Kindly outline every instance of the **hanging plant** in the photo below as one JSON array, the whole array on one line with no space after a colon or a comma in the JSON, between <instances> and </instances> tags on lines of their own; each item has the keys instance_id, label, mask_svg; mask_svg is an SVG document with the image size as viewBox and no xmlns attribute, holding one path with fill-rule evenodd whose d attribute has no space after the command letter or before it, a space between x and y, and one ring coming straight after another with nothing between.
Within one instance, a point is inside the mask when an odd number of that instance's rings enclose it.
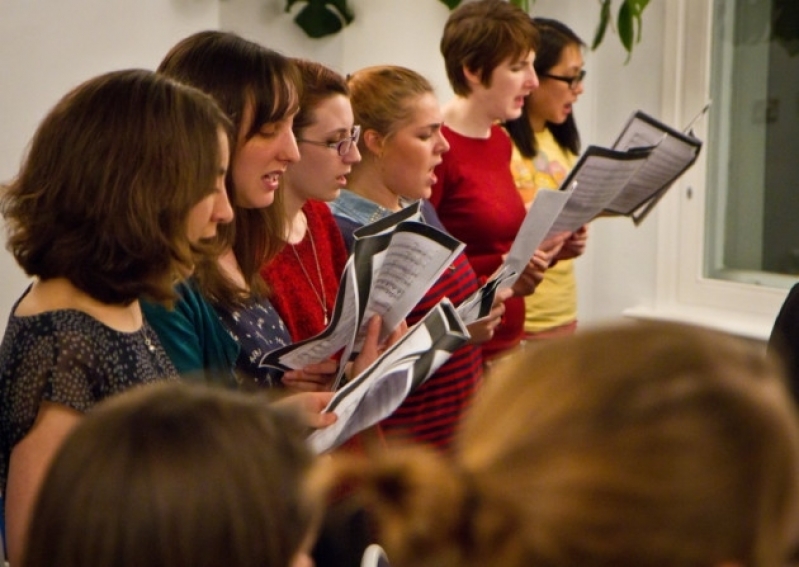
<instances>
[{"instance_id":1,"label":"hanging plant","mask_svg":"<svg viewBox=\"0 0 799 567\"><path fill-rule=\"evenodd\" d=\"M616 20L616 27L621 42L627 53L627 62L632 54L633 46L641 41L642 25L642 14L650 0L623 0L619 8ZM611 6L612 0L601 0L600 13L600 19L590 48L594 50L601 44L612 17Z\"/></svg>"},{"instance_id":2,"label":"hanging plant","mask_svg":"<svg viewBox=\"0 0 799 567\"><path fill-rule=\"evenodd\" d=\"M306 4L295 17L294 20L308 36L315 39L324 37L338 32L353 21L355 15L347 4L347 0L287 0L285 11L289 12L297 2L305 2Z\"/></svg>"},{"instance_id":3,"label":"hanging plant","mask_svg":"<svg viewBox=\"0 0 799 567\"><path fill-rule=\"evenodd\" d=\"M622 0L616 19L616 27L621 42L628 55L626 61L630 59L634 45L640 42L642 29L642 14L650 0ZM600 17L591 46L592 51L597 49L604 39L607 30L610 25L612 14L612 0L599 0L600 6ZM507 0L529 13L531 5L536 0ZM460 4L463 0L439 0L452 10Z\"/></svg>"},{"instance_id":4,"label":"hanging plant","mask_svg":"<svg viewBox=\"0 0 799 567\"><path fill-rule=\"evenodd\" d=\"M337 33L354 20L354 14L346 0L286 0L285 12L290 12L297 2L304 2L305 6L299 11L294 20L310 38L320 38ZM627 60L629 61L634 45L641 41L642 15L650 0L621 0L615 20L615 26L622 44L628 55ZM601 44L612 21L612 0L599 0L600 8L599 20L590 49L595 50ZM528 13L535 0L507 0ZM461 4L462 0L438 0L452 10Z\"/></svg>"}]
</instances>

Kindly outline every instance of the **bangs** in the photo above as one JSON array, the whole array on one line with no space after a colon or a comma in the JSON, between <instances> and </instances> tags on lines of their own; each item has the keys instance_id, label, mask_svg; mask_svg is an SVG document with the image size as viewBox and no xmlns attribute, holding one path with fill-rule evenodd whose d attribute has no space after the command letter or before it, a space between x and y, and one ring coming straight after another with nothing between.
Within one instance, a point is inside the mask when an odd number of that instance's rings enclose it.
<instances>
[{"instance_id":1,"label":"bangs","mask_svg":"<svg viewBox=\"0 0 799 567\"><path fill-rule=\"evenodd\" d=\"M292 62L287 59L270 61L271 65L260 74L261 80L251 86L250 94L254 102L253 113L253 119L248 133L248 137L257 133L264 124L277 123L295 114L299 109L301 81L298 70Z\"/></svg>"}]
</instances>

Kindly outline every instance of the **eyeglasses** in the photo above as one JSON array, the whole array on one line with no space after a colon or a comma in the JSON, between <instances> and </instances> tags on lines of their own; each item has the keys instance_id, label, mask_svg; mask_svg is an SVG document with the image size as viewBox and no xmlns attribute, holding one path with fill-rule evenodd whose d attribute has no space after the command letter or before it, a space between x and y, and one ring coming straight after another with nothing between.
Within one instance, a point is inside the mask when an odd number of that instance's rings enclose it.
<instances>
[{"instance_id":1,"label":"eyeglasses","mask_svg":"<svg viewBox=\"0 0 799 567\"><path fill-rule=\"evenodd\" d=\"M361 129L360 125L355 125L352 130L351 135L344 138L336 142L324 142L297 138L297 143L305 143L335 149L338 155L342 157L346 156L350 151L353 145L357 143L360 135Z\"/></svg>"},{"instance_id":2,"label":"eyeglasses","mask_svg":"<svg viewBox=\"0 0 799 567\"><path fill-rule=\"evenodd\" d=\"M576 90L578 86L582 83L586 75L586 71L581 69L578 74L572 77L568 77L548 74L543 73L539 75L542 77L548 78L567 83L571 90Z\"/></svg>"}]
</instances>

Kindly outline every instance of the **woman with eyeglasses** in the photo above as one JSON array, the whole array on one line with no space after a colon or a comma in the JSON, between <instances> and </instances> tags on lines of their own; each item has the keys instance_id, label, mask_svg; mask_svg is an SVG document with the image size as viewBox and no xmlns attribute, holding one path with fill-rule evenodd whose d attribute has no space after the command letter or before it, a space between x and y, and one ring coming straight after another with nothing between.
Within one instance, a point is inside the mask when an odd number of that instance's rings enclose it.
<instances>
[{"instance_id":1,"label":"woman with eyeglasses","mask_svg":"<svg viewBox=\"0 0 799 567\"><path fill-rule=\"evenodd\" d=\"M147 319L154 328L173 362L182 376L244 389L270 388L289 393L325 390L335 374L336 361L329 360L294 371L283 373L259 365L263 355L274 349L291 343L293 338L270 299L276 297L260 274L261 267L279 254L284 244L284 223L278 187L289 166L301 158L291 125L299 107L300 77L292 61L281 54L229 32L203 31L187 37L171 49L159 66L158 72L205 91L216 100L233 122L235 133L231 149L231 164L226 180L227 191L235 214L233 224L222 227L210 253L202 254L192 281L178 286L179 299L172 310L150 303L144 306ZM375 357L379 321L374 321L357 366L367 366ZM336 419L332 414L319 414L313 425L323 427ZM319 411L325 406L326 398L303 398Z\"/></svg>"},{"instance_id":2,"label":"woman with eyeglasses","mask_svg":"<svg viewBox=\"0 0 799 567\"><path fill-rule=\"evenodd\" d=\"M583 91L584 76L582 49L585 44L572 30L559 21L534 17L533 22L539 34L539 45L534 64L540 83L526 100L524 113L517 119L505 124L514 144L511 167L517 187L526 205L530 204L539 189L557 189L573 166L580 151L580 139L573 113L573 105ZM577 325L577 295L573 259L584 252L588 228L584 226L567 238L557 257L559 261L547 270L535 293L525 298L524 339L531 340L573 334Z\"/></svg>"},{"instance_id":3,"label":"woman with eyeglasses","mask_svg":"<svg viewBox=\"0 0 799 567\"><path fill-rule=\"evenodd\" d=\"M326 203L335 199L346 184L352 166L362 160L357 144L360 128L355 124L346 81L343 77L319 63L303 60L293 60L299 71L302 88L299 110L294 118L293 131L297 141L300 159L287 167L278 191L281 195L280 211L283 215L285 246L275 258L263 266L261 274L273 291L273 304L287 326L293 340L297 341L311 337L325 329L332 316L339 283L348 255L342 236Z\"/></svg>"}]
</instances>

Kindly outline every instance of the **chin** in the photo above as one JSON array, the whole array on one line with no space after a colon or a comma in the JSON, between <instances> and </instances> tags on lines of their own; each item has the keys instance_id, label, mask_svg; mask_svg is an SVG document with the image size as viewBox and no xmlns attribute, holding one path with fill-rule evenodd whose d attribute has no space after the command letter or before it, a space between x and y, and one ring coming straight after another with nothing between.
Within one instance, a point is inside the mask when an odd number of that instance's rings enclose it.
<instances>
[{"instance_id":1,"label":"chin","mask_svg":"<svg viewBox=\"0 0 799 567\"><path fill-rule=\"evenodd\" d=\"M509 112L504 119L506 121L514 120L518 118L522 115L523 111L523 107L521 108L514 109Z\"/></svg>"}]
</instances>

